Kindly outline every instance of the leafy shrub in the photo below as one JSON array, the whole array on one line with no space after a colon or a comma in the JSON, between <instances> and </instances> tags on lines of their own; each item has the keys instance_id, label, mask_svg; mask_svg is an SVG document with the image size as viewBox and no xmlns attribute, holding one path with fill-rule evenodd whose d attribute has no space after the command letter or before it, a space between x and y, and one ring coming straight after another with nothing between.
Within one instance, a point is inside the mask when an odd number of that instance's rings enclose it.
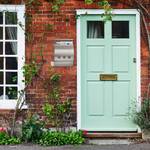
<instances>
[{"instance_id":1,"label":"leafy shrub","mask_svg":"<svg viewBox=\"0 0 150 150\"><path fill-rule=\"evenodd\" d=\"M42 129L44 125L43 121L41 121L39 116L35 114L30 116L29 117L28 119L24 121L22 129L22 140L27 142L31 141L29 142L33 142L39 139L41 136L43 132Z\"/></svg>"},{"instance_id":2,"label":"leafy shrub","mask_svg":"<svg viewBox=\"0 0 150 150\"><path fill-rule=\"evenodd\" d=\"M41 145L48 146L52 146L67 145L71 144L72 145L82 144L84 142L84 138L82 137L82 133L81 131L77 132L73 132L71 131L66 133L64 132L59 132L53 131L54 132L48 131L46 131L48 132L44 132L42 136L41 135L41 139L37 142Z\"/></svg>"},{"instance_id":3,"label":"leafy shrub","mask_svg":"<svg viewBox=\"0 0 150 150\"><path fill-rule=\"evenodd\" d=\"M24 65L22 69L23 69L23 74L25 78L26 79L22 81L25 82L26 85L31 83L33 78L34 77L38 74L39 68L38 63L37 65L36 60L33 60L31 63L27 64Z\"/></svg>"},{"instance_id":4,"label":"leafy shrub","mask_svg":"<svg viewBox=\"0 0 150 150\"><path fill-rule=\"evenodd\" d=\"M0 145L8 145L12 144L10 145L16 144L20 144L21 142L21 140L20 139L13 136L9 136L8 134L4 132L0 132Z\"/></svg>"},{"instance_id":5,"label":"leafy shrub","mask_svg":"<svg viewBox=\"0 0 150 150\"><path fill-rule=\"evenodd\" d=\"M140 126L142 128L140 129L145 129L150 130L150 99L147 99L143 101L142 106L140 111L135 113L134 116L134 122Z\"/></svg>"},{"instance_id":6,"label":"leafy shrub","mask_svg":"<svg viewBox=\"0 0 150 150\"><path fill-rule=\"evenodd\" d=\"M72 131L68 132L67 137L67 144L73 144L71 145L76 144L80 144L84 143L84 139L82 135L82 131L74 132L70 132Z\"/></svg>"},{"instance_id":7,"label":"leafy shrub","mask_svg":"<svg viewBox=\"0 0 150 150\"><path fill-rule=\"evenodd\" d=\"M65 132L67 128L69 128L71 125L71 112L72 104L70 98L68 98L64 101L61 100L61 89L62 91L61 84L61 75L51 70L48 76L49 77L45 79L44 86L47 92L47 95L46 102L43 107L43 113L45 114L46 118L46 124L47 122L49 126L49 122L57 131L61 131Z\"/></svg>"},{"instance_id":8,"label":"leafy shrub","mask_svg":"<svg viewBox=\"0 0 150 150\"><path fill-rule=\"evenodd\" d=\"M46 103L43 107L43 111L47 118L47 122L49 123L50 121L55 128L56 126L56 130L59 130L61 127L61 131L65 131L65 129L70 125L66 124L69 123L71 108L71 101L69 100L64 101L66 102L61 102L52 104Z\"/></svg>"}]
</instances>

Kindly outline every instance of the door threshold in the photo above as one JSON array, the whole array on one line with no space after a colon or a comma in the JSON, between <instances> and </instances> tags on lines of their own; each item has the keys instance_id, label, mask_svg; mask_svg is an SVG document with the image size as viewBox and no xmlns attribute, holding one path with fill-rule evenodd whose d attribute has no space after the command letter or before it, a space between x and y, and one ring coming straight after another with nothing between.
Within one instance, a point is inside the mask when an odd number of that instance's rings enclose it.
<instances>
[{"instance_id":1,"label":"door threshold","mask_svg":"<svg viewBox=\"0 0 150 150\"><path fill-rule=\"evenodd\" d=\"M86 138L102 138L100 139L110 138L111 140L111 138L115 139L113 138L124 139L141 139L142 137L142 133L134 132L90 132L86 131L88 132L83 132L83 136Z\"/></svg>"}]
</instances>

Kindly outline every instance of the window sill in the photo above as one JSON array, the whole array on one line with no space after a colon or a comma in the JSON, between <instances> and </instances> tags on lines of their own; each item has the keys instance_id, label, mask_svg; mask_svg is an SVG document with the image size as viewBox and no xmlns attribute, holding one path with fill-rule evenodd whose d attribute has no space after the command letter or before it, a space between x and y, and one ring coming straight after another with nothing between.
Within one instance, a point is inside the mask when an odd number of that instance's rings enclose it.
<instances>
[{"instance_id":1,"label":"window sill","mask_svg":"<svg viewBox=\"0 0 150 150\"><path fill-rule=\"evenodd\" d=\"M14 100L1 100L0 103L0 110L12 110L16 108L16 104L18 103ZM23 105L22 109L28 109L28 105L24 104L26 105Z\"/></svg>"}]
</instances>

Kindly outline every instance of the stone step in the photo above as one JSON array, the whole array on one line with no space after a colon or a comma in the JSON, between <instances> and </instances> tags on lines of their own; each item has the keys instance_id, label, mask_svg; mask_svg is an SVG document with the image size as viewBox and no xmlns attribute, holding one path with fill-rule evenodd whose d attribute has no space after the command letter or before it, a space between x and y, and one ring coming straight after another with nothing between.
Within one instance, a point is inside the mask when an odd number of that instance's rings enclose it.
<instances>
[{"instance_id":1,"label":"stone step","mask_svg":"<svg viewBox=\"0 0 150 150\"><path fill-rule=\"evenodd\" d=\"M123 131L123 133L119 132L121 133L116 132L118 133L112 132L114 133L109 133L105 132L107 133L103 132L85 132L87 133L83 132L83 136L86 138L113 138L126 139L141 138L142 138L142 133L136 133L138 132L131 133L133 132L128 132L124 133Z\"/></svg>"}]
</instances>

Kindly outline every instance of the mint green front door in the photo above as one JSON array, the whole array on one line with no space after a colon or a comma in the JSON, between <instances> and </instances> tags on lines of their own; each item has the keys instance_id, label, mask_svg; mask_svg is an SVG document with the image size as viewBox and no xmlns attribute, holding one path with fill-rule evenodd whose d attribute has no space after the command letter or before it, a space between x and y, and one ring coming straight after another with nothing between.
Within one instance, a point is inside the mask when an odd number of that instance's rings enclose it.
<instances>
[{"instance_id":1,"label":"mint green front door","mask_svg":"<svg viewBox=\"0 0 150 150\"><path fill-rule=\"evenodd\" d=\"M138 126L134 124L131 119L131 113L135 107L136 101L136 48L136 28L136 20L135 15L115 15L112 20L104 23L99 15L81 15L80 19L81 23L81 31L80 35L81 39L81 129L85 130L94 131L136 131ZM99 78L104 74L111 75L110 77L106 76L102 79ZM117 75L117 79L112 79L113 75Z\"/></svg>"}]
</instances>

